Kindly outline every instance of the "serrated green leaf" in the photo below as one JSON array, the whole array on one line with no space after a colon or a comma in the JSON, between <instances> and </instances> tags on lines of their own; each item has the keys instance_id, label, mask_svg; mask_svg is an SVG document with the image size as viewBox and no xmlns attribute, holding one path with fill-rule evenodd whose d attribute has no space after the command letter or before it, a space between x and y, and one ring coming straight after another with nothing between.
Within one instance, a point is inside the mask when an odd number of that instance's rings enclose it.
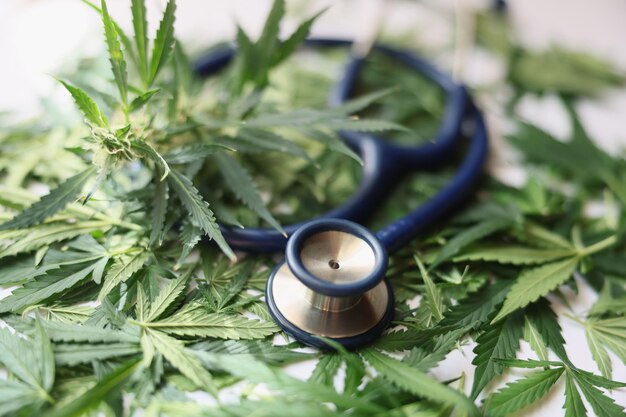
<instances>
[{"instance_id":1,"label":"serrated green leaf","mask_svg":"<svg viewBox=\"0 0 626 417\"><path fill-rule=\"evenodd\" d=\"M226 150L232 150L231 148L218 144L194 144L189 146L177 147L167 152L163 157L170 164L185 164L199 160L202 160L218 152Z\"/></svg>"},{"instance_id":2,"label":"serrated green leaf","mask_svg":"<svg viewBox=\"0 0 626 417\"><path fill-rule=\"evenodd\" d=\"M587 380L575 372L571 372L571 376L577 381L578 386L593 409L596 415L610 417L624 417L626 414L623 407L615 403L611 398L607 396L601 391L595 387Z\"/></svg>"},{"instance_id":3,"label":"serrated green leaf","mask_svg":"<svg viewBox=\"0 0 626 417\"><path fill-rule=\"evenodd\" d=\"M504 366L494 359L506 359L515 358L516 353L519 348L519 341L522 336L522 322L520 314L514 314L499 322L488 325L487 329L476 339L477 344L473 351L476 355L472 363L475 367L474 378L471 395L471 398L476 399L479 393L484 389L486 385L503 372Z\"/></svg>"},{"instance_id":4,"label":"serrated green leaf","mask_svg":"<svg viewBox=\"0 0 626 417\"><path fill-rule=\"evenodd\" d=\"M300 44L305 40L309 33L312 26L319 17L324 13L326 9L324 9L301 23L297 28L285 41L281 42L272 58L272 66L278 65L295 52Z\"/></svg>"},{"instance_id":5,"label":"serrated green leaf","mask_svg":"<svg viewBox=\"0 0 626 417\"><path fill-rule=\"evenodd\" d=\"M39 317L37 317L35 321L35 332L33 340L33 344L35 349L35 354L34 356L39 367L39 379L41 382L42 388L46 391L50 391L53 386L55 378L55 358L50 340L43 326Z\"/></svg>"},{"instance_id":6,"label":"serrated green leaf","mask_svg":"<svg viewBox=\"0 0 626 417\"><path fill-rule=\"evenodd\" d=\"M512 312L531 303L544 296L561 284L571 278L577 266L579 259L578 257L573 257L565 260L551 263L535 268L526 270L519 276L509 292L502 308L498 314L493 320L494 323Z\"/></svg>"},{"instance_id":7,"label":"serrated green leaf","mask_svg":"<svg viewBox=\"0 0 626 417\"><path fill-rule=\"evenodd\" d=\"M548 355L547 348L540 334L539 334L531 320L525 319L524 326L524 331L523 335L524 339L528 342L531 348L537 355L540 360L547 361L548 359Z\"/></svg>"},{"instance_id":8,"label":"serrated green leaf","mask_svg":"<svg viewBox=\"0 0 626 417\"><path fill-rule=\"evenodd\" d=\"M300 400L314 401L318 404L326 402L333 403L342 408L352 408L356 410L357 414L362 411L372 413L384 411L382 407L362 399L339 394L334 389L311 381L305 382L290 376L281 369L271 367L264 363L259 361L248 355L215 355L211 357L204 355L206 360L211 361L213 366L221 368L235 376L257 384L265 384L272 389L282 392L287 396L291 396Z\"/></svg>"},{"instance_id":9,"label":"serrated green leaf","mask_svg":"<svg viewBox=\"0 0 626 417\"><path fill-rule=\"evenodd\" d=\"M528 368L530 369L539 367L544 368L556 366L563 366L563 363L561 362L543 360L525 359L498 359L494 359L496 362L502 364L503 366L517 368Z\"/></svg>"},{"instance_id":10,"label":"serrated green leaf","mask_svg":"<svg viewBox=\"0 0 626 417\"><path fill-rule=\"evenodd\" d=\"M87 324L65 323L46 320L43 324L50 338L55 341L67 342L90 343L110 343L121 342L135 344L139 341L138 331L132 332L99 327Z\"/></svg>"},{"instance_id":11,"label":"serrated green leaf","mask_svg":"<svg viewBox=\"0 0 626 417\"><path fill-rule=\"evenodd\" d=\"M149 304L149 309L142 320L149 322L153 321L163 314L166 310L179 296L185 289L190 276L188 273L183 273L176 279L169 282L165 287L161 289L157 297Z\"/></svg>"},{"instance_id":12,"label":"serrated green leaf","mask_svg":"<svg viewBox=\"0 0 626 417\"><path fill-rule=\"evenodd\" d=\"M43 389L42 385L41 376L36 364L32 364L35 360L33 349L29 342L23 339L18 335L13 333L7 328L0 328L0 361L8 371L27 384L36 389Z\"/></svg>"},{"instance_id":13,"label":"serrated green leaf","mask_svg":"<svg viewBox=\"0 0 626 417\"><path fill-rule=\"evenodd\" d=\"M39 277L32 281L25 283L22 287L15 289L11 295L3 299L0 305L0 312L19 311L26 307L34 305L43 301L72 287L85 280L94 269L96 265L95 262L51 270L47 272L46 275Z\"/></svg>"},{"instance_id":14,"label":"serrated green leaf","mask_svg":"<svg viewBox=\"0 0 626 417\"><path fill-rule=\"evenodd\" d=\"M131 3L132 19L134 31L134 37L138 55L139 71L141 77L146 85L148 82L148 48L147 25L145 0L132 0ZM131 103L131 109L133 107Z\"/></svg>"},{"instance_id":15,"label":"serrated green leaf","mask_svg":"<svg viewBox=\"0 0 626 417\"><path fill-rule=\"evenodd\" d=\"M23 228L38 224L62 210L70 203L76 201L87 182L97 170L97 167L91 166L82 172L67 179L56 188L36 202L26 208L9 221L0 224L0 230L15 229Z\"/></svg>"},{"instance_id":16,"label":"serrated green leaf","mask_svg":"<svg viewBox=\"0 0 626 417\"><path fill-rule=\"evenodd\" d=\"M102 361L115 358L119 358L140 353L142 350L138 344L124 343L82 344L56 344L54 349L56 363L60 366L74 366L83 363L92 363L92 361Z\"/></svg>"},{"instance_id":17,"label":"serrated green leaf","mask_svg":"<svg viewBox=\"0 0 626 417\"><path fill-rule=\"evenodd\" d=\"M94 100L84 91L78 87L69 84L60 80L59 81L70 93L79 109L88 121L94 125L99 127L106 128L108 127L108 121Z\"/></svg>"},{"instance_id":18,"label":"serrated green leaf","mask_svg":"<svg viewBox=\"0 0 626 417\"><path fill-rule=\"evenodd\" d=\"M458 255L453 258L453 262L478 261L496 262L503 264L525 265L532 264L539 264L557 260L557 259L575 256L578 252L574 249L541 249L518 246L505 246L501 245L485 246L481 245L468 248L464 250Z\"/></svg>"},{"instance_id":19,"label":"serrated green leaf","mask_svg":"<svg viewBox=\"0 0 626 417\"><path fill-rule=\"evenodd\" d=\"M414 259L418 267L426 288L425 297L430 312L435 322L440 322L443 318L443 296L439 288L433 282L428 272L419 258L414 254Z\"/></svg>"},{"instance_id":20,"label":"serrated green leaf","mask_svg":"<svg viewBox=\"0 0 626 417\"><path fill-rule=\"evenodd\" d=\"M521 379L516 380L492 395L487 403L487 411L491 417L503 417L520 410L533 403L548 393L548 392L560 377L565 368L560 368L550 369L535 373Z\"/></svg>"},{"instance_id":21,"label":"serrated green leaf","mask_svg":"<svg viewBox=\"0 0 626 417\"><path fill-rule=\"evenodd\" d=\"M457 304L450 307L445 313L444 319L438 325L444 327L464 328L468 326L475 329L486 322L491 314L499 304L503 302L512 284L510 281L502 280L486 286L476 292L470 293L468 297Z\"/></svg>"},{"instance_id":22,"label":"serrated green leaf","mask_svg":"<svg viewBox=\"0 0 626 417\"><path fill-rule=\"evenodd\" d=\"M154 95L160 91L160 89L153 89L145 92L139 95L130 102L129 109L130 112L136 111L140 109L147 103L151 100Z\"/></svg>"},{"instance_id":23,"label":"serrated green leaf","mask_svg":"<svg viewBox=\"0 0 626 417\"><path fill-rule=\"evenodd\" d=\"M286 235L282 227L269 211L261 197L256 185L247 170L232 157L224 153L216 153L213 157L217 163L221 174L224 178L226 184L237 197L246 205L277 230L284 235Z\"/></svg>"},{"instance_id":24,"label":"serrated green leaf","mask_svg":"<svg viewBox=\"0 0 626 417\"><path fill-rule=\"evenodd\" d=\"M569 372L567 372L565 382L565 402L563 406L565 410L565 417L587 417L587 411L582 401L582 399L573 379Z\"/></svg>"},{"instance_id":25,"label":"serrated green leaf","mask_svg":"<svg viewBox=\"0 0 626 417\"><path fill-rule=\"evenodd\" d=\"M196 350L201 353L206 352L229 355L229 356L248 355L271 365L276 363L276 365L300 361L313 358L314 354L292 350L283 346L276 346L260 340L212 340L198 343L191 346L191 349ZM202 356L199 357L202 361Z\"/></svg>"},{"instance_id":26,"label":"serrated green leaf","mask_svg":"<svg viewBox=\"0 0 626 417\"><path fill-rule=\"evenodd\" d=\"M148 77L148 85L151 85L171 54L175 42L174 33L174 27L176 4L176 0L169 0L168 2L157 32L152 51Z\"/></svg>"},{"instance_id":27,"label":"serrated green leaf","mask_svg":"<svg viewBox=\"0 0 626 417\"><path fill-rule=\"evenodd\" d=\"M128 89L127 80L126 63L118 37L116 25L112 21L108 13L105 0L101 0L101 8L106 41L109 54L109 59L114 77L122 102L126 106L127 104Z\"/></svg>"},{"instance_id":28,"label":"serrated green leaf","mask_svg":"<svg viewBox=\"0 0 626 417\"><path fill-rule=\"evenodd\" d=\"M161 242L161 236L165 221L165 216L167 211L167 207L169 195L168 184L166 181L159 178L154 178L155 188L153 200L151 229L150 236L150 246L160 246Z\"/></svg>"},{"instance_id":29,"label":"serrated green leaf","mask_svg":"<svg viewBox=\"0 0 626 417\"><path fill-rule=\"evenodd\" d=\"M252 339L263 338L276 332L278 328L272 323L249 319L240 315L209 313L198 307L193 307L181 310L175 314L165 319L144 324L153 329L157 329L164 332L181 336L188 336L211 337L227 339Z\"/></svg>"},{"instance_id":30,"label":"serrated green leaf","mask_svg":"<svg viewBox=\"0 0 626 417\"><path fill-rule=\"evenodd\" d=\"M622 388L626 387L626 383L609 379L602 376L595 375L590 372L575 368L571 368L574 373L580 378L595 386L608 389Z\"/></svg>"},{"instance_id":31,"label":"serrated green leaf","mask_svg":"<svg viewBox=\"0 0 626 417\"><path fill-rule=\"evenodd\" d=\"M591 317L585 322L586 337L593 358L603 376L611 378L611 362L606 351L607 348L614 352L622 362L626 363L626 321L622 317L603 319Z\"/></svg>"},{"instance_id":32,"label":"serrated green leaf","mask_svg":"<svg viewBox=\"0 0 626 417\"><path fill-rule=\"evenodd\" d=\"M216 242L221 249L231 260L235 260L236 258L232 250L224 239L215 220L213 213L209 208L209 204L202 198L197 190L189 179L177 171L172 169L168 178L170 184L189 213L192 221L196 226L201 228L208 236Z\"/></svg>"},{"instance_id":33,"label":"serrated green leaf","mask_svg":"<svg viewBox=\"0 0 626 417\"><path fill-rule=\"evenodd\" d=\"M565 350L565 341L561 333L561 328L557 320L557 316L550 306L550 303L545 299L541 299L527 307L525 311L527 320L531 322L533 326L537 331L545 345L549 348L564 362L569 364L569 359Z\"/></svg>"},{"instance_id":34,"label":"serrated green leaf","mask_svg":"<svg viewBox=\"0 0 626 417\"><path fill-rule=\"evenodd\" d=\"M182 341L173 338L161 332L148 329L145 331L152 341L154 346L165 358L169 362L184 375L200 387L211 392L215 392L215 388L213 379L207 370L203 368L199 360L192 351L184 347Z\"/></svg>"},{"instance_id":35,"label":"serrated green leaf","mask_svg":"<svg viewBox=\"0 0 626 417\"><path fill-rule=\"evenodd\" d=\"M129 279L133 274L143 267L150 255L150 253L143 250L137 250L134 254L121 256L117 258L109 269L105 277L104 282L97 299L101 300L104 299L115 287Z\"/></svg>"},{"instance_id":36,"label":"serrated green leaf","mask_svg":"<svg viewBox=\"0 0 626 417\"><path fill-rule=\"evenodd\" d=\"M203 231L190 222L185 222L182 227L180 234L180 238L182 245L182 249L178 260L174 267L176 269L180 268L195 247L200 241L203 235Z\"/></svg>"},{"instance_id":37,"label":"serrated green leaf","mask_svg":"<svg viewBox=\"0 0 626 417\"><path fill-rule=\"evenodd\" d=\"M404 363L371 349L367 349L361 353L365 360L377 370L381 376L399 387L412 393L426 398L435 402L444 404L456 407L469 415L477 416L481 414L471 400L461 393L440 383L431 377Z\"/></svg>"},{"instance_id":38,"label":"serrated green leaf","mask_svg":"<svg viewBox=\"0 0 626 417\"><path fill-rule=\"evenodd\" d=\"M513 224L513 220L508 218L496 218L485 220L471 227L466 229L452 238L441 248L433 262L429 266L430 270L457 254L461 249L474 242L501 230L508 228Z\"/></svg>"},{"instance_id":39,"label":"serrated green leaf","mask_svg":"<svg viewBox=\"0 0 626 417\"><path fill-rule=\"evenodd\" d=\"M322 356L316 365L309 379L315 383L332 387L334 386L334 379L342 363L342 357L338 354L327 354Z\"/></svg>"},{"instance_id":40,"label":"serrated green leaf","mask_svg":"<svg viewBox=\"0 0 626 417\"><path fill-rule=\"evenodd\" d=\"M243 144L245 148L240 150L244 152L259 152L272 151L286 153L294 155L310 161L311 160L303 148L293 142L288 140L277 134L267 130L247 128L239 130L235 139L232 143L233 147Z\"/></svg>"},{"instance_id":41,"label":"serrated green leaf","mask_svg":"<svg viewBox=\"0 0 626 417\"><path fill-rule=\"evenodd\" d=\"M120 390L122 385L135 371L139 363L139 359L133 359L124 363L120 366L116 368L101 379L90 389L71 402L60 407L55 408L48 412L42 415L42 417L76 417L80 416L99 405L103 400L113 392Z\"/></svg>"}]
</instances>

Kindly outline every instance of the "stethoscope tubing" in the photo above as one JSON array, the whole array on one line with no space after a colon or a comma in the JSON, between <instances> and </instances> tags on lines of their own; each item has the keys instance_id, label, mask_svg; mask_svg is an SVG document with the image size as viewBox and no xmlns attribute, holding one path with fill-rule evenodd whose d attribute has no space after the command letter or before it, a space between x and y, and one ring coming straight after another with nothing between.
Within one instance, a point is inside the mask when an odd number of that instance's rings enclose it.
<instances>
[{"instance_id":1,"label":"stethoscope tubing","mask_svg":"<svg viewBox=\"0 0 626 417\"><path fill-rule=\"evenodd\" d=\"M487 155L487 134L482 116L471 100L464 87L454 82L450 77L419 57L409 52L375 44L374 49L404 64L437 83L448 95L440 129L433 142L416 147L396 145L374 135L360 132L340 132L346 144L359 154L364 163L361 183L356 191L345 203L317 218L340 218L363 223L386 196L399 177L410 171L432 170L445 164L463 138L462 126L469 118L474 125L465 159L450 183L420 207L376 233L388 252L393 252L410 240L418 233L441 218L457 205L469 194L480 175ZM279 252L285 249L287 238L277 231L269 228L237 228L220 225L223 236L233 249L249 252ZM338 105L350 99L365 59L356 57L349 61L338 83L334 86L329 100L331 105ZM231 46L213 52L196 62L195 71L199 76L206 76L216 73L231 61L237 50ZM306 46L321 47L349 46L352 42L342 39L311 39L306 41ZM283 227L289 237L307 222Z\"/></svg>"}]
</instances>

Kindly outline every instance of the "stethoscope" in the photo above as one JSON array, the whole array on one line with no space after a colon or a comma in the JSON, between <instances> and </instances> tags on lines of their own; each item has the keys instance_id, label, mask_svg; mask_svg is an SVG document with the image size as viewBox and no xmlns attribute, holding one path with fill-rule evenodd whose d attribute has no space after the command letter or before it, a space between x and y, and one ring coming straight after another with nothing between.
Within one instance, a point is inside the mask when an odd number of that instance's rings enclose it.
<instances>
[{"instance_id":1,"label":"stethoscope","mask_svg":"<svg viewBox=\"0 0 626 417\"><path fill-rule=\"evenodd\" d=\"M453 209L472 191L474 184L481 174L488 150L487 133L482 116L470 98L465 88L424 60L410 52L376 44L375 50L423 75L441 87L446 94L447 101L440 129L433 142L417 147L398 145L369 133L341 132L342 139L364 160L361 185L343 205L311 221L284 227L288 238L272 228L221 228L224 238L236 250L251 252L276 252L285 250L285 257L269 275L265 295L270 314L284 331L305 344L318 347L328 347L327 339L331 339L347 348L353 348L369 343L379 336L392 320L394 309L393 289L385 275L389 254L394 252ZM463 161L451 181L432 198L412 212L374 233L360 225L387 194L399 178L413 172L439 168L447 164L463 139L470 138ZM330 105L337 105L349 100L366 57L351 57L339 81L331 91ZM207 55L197 62L195 69L201 77L214 74L230 62L235 53L235 48L226 48ZM336 39L311 39L306 42L306 46L323 47L349 46L352 42Z\"/></svg>"}]
</instances>

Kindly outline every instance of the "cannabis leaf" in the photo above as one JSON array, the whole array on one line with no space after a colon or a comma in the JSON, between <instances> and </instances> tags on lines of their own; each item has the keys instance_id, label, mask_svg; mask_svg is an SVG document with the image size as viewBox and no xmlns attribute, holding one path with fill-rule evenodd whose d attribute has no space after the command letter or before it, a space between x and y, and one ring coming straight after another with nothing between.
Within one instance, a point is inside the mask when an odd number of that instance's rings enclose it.
<instances>
[{"instance_id":1,"label":"cannabis leaf","mask_svg":"<svg viewBox=\"0 0 626 417\"><path fill-rule=\"evenodd\" d=\"M237 160L224 153L216 153L214 157L227 184L230 188L241 200L245 204L253 210L273 227L285 235L284 231L268 210L259 193L251 177L244 167L237 162Z\"/></svg>"},{"instance_id":2,"label":"cannabis leaf","mask_svg":"<svg viewBox=\"0 0 626 417\"><path fill-rule=\"evenodd\" d=\"M79 195L87 182L97 170L96 166L91 166L82 172L69 178L38 201L22 211L12 219L4 223L0 224L0 230L14 229L23 228L38 224L62 210L70 203L76 201Z\"/></svg>"},{"instance_id":3,"label":"cannabis leaf","mask_svg":"<svg viewBox=\"0 0 626 417\"><path fill-rule=\"evenodd\" d=\"M175 0L169 0L168 2L157 32L152 51L151 58L147 80L148 80L147 85L151 85L154 81L158 74L165 64L170 56L175 42L174 33L174 27L176 4Z\"/></svg>"},{"instance_id":4,"label":"cannabis leaf","mask_svg":"<svg viewBox=\"0 0 626 417\"><path fill-rule=\"evenodd\" d=\"M521 307L525 306L550 292L559 285L570 279L578 264L578 257L573 257L565 260L551 263L535 268L524 271L519 277L509 292L502 308L493 320L495 322Z\"/></svg>"},{"instance_id":5,"label":"cannabis leaf","mask_svg":"<svg viewBox=\"0 0 626 417\"><path fill-rule=\"evenodd\" d=\"M124 255L117 258L105 276L103 285L98 296L99 300L103 299L117 286L121 283L127 280L145 264L151 254L142 250L137 250L134 254Z\"/></svg>"},{"instance_id":6,"label":"cannabis leaf","mask_svg":"<svg viewBox=\"0 0 626 417\"><path fill-rule=\"evenodd\" d=\"M108 126L108 121L94 100L84 91L78 87L70 85L66 82L59 80L60 83L69 91L78 107L84 115L87 121L98 127L107 128Z\"/></svg>"},{"instance_id":7,"label":"cannabis leaf","mask_svg":"<svg viewBox=\"0 0 626 417\"><path fill-rule=\"evenodd\" d=\"M422 396L430 400L448 405L457 407L470 415L478 416L480 414L473 403L469 399L459 392L440 383L429 376L408 365L372 349L369 349L362 352L363 358L378 371L383 378L387 379L394 384L417 395Z\"/></svg>"},{"instance_id":8,"label":"cannabis leaf","mask_svg":"<svg viewBox=\"0 0 626 417\"><path fill-rule=\"evenodd\" d=\"M189 213L192 221L196 226L201 228L211 239L215 240L224 253L230 258L234 260L235 256L232 250L224 239L215 220L213 213L209 208L208 203L203 200L198 191L187 177L175 170L172 170L168 178L170 184Z\"/></svg>"},{"instance_id":9,"label":"cannabis leaf","mask_svg":"<svg viewBox=\"0 0 626 417\"><path fill-rule=\"evenodd\" d=\"M610 378L612 371L612 365L606 349L613 351L622 361L626 362L626 323L622 317L602 319L590 317L584 324L587 341L594 360L603 376Z\"/></svg>"},{"instance_id":10,"label":"cannabis leaf","mask_svg":"<svg viewBox=\"0 0 626 417\"><path fill-rule=\"evenodd\" d=\"M112 70L119 92L123 104L126 112L126 110L128 99L128 89L127 80L126 63L118 37L116 25L112 21L107 9L105 0L101 0L101 8L106 41L109 53L109 58Z\"/></svg>"},{"instance_id":11,"label":"cannabis leaf","mask_svg":"<svg viewBox=\"0 0 626 417\"><path fill-rule=\"evenodd\" d=\"M494 360L496 358L501 359L514 358L516 353L519 348L519 341L522 336L521 317L517 314L508 316L506 319L493 324L489 324L484 332L476 339L477 345L474 349L475 357L471 364L476 366L471 394L471 398L476 399L478 395L484 388L495 377L503 372L504 366Z\"/></svg>"},{"instance_id":12,"label":"cannabis leaf","mask_svg":"<svg viewBox=\"0 0 626 417\"><path fill-rule=\"evenodd\" d=\"M70 403L54 408L49 412L44 414L43 417L76 417L82 415L97 406L108 396L115 391L119 391L122 385L135 371L139 362L137 359L132 359L108 373L90 389Z\"/></svg>"},{"instance_id":13,"label":"cannabis leaf","mask_svg":"<svg viewBox=\"0 0 626 417\"><path fill-rule=\"evenodd\" d=\"M0 389L3 394L0 399L0 414L5 415L24 408L29 409L31 413L36 413L43 407L45 403L54 401L49 393L53 387L55 372L54 359L51 345L46 333L41 325L37 320L35 328L35 334L32 340L27 340L12 332L7 328L0 328L0 364L15 378L11 379L0 379Z\"/></svg>"},{"instance_id":14,"label":"cannabis leaf","mask_svg":"<svg viewBox=\"0 0 626 417\"><path fill-rule=\"evenodd\" d=\"M514 219L508 218L496 218L494 219L487 219L469 228L458 234L444 245L438 253L434 261L430 264L429 268L432 269L453 256L466 246L486 236L509 227L513 224Z\"/></svg>"},{"instance_id":15,"label":"cannabis leaf","mask_svg":"<svg viewBox=\"0 0 626 417\"><path fill-rule=\"evenodd\" d=\"M159 330L171 334L185 336L215 337L227 339L248 339L263 338L277 331L276 326L272 323L249 319L241 315L223 314L207 314L200 306L192 306L187 308L183 309L171 316L162 320L145 323L146 327Z\"/></svg>"},{"instance_id":16,"label":"cannabis leaf","mask_svg":"<svg viewBox=\"0 0 626 417\"><path fill-rule=\"evenodd\" d=\"M487 410L490 415L496 417L504 416L513 413L526 407L534 402L548 393L548 392L564 372L564 368L560 367L553 369L549 369L536 373L532 374L527 377L511 383L491 396L487 404Z\"/></svg>"}]
</instances>

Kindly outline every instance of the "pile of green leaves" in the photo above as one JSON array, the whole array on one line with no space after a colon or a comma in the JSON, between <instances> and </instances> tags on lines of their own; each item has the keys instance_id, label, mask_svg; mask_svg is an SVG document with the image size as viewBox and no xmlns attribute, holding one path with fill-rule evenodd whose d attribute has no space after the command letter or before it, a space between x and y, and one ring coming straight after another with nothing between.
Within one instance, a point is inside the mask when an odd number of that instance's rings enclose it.
<instances>
[{"instance_id":1,"label":"pile of green leaves","mask_svg":"<svg viewBox=\"0 0 626 417\"><path fill-rule=\"evenodd\" d=\"M520 122L508 141L518 149L531 176L523 188L514 188L486 177L478 198L391 258L388 274L396 293L394 325L373 345L349 352L329 341L331 350L320 352L291 341L271 320L261 295L274 259L242 256L236 261L216 222L233 226L268 225L282 232L281 224L304 219L342 202L358 184L361 160L337 138L337 130L388 130L400 143L432 137L443 108L443 94L388 60L376 56L364 72L359 97L340 108L326 108L324 95L333 77L314 68L337 68L343 57L334 50L322 56L292 56L318 16L305 21L284 41L277 37L285 9L284 1L276 0L257 41L238 29L238 56L217 77L199 80L174 34L175 1L169 0L154 38L149 37L144 1L132 0L133 36L126 35L108 13L105 2L91 6L102 18L112 81L102 88L82 71L61 82L76 103L86 123L61 122L46 116L26 125L4 123L0 143L0 284L12 292L0 301L3 326L0 330L0 415L231 416L332 416L338 412L361 416L508 415L524 409L552 391L563 391L566 416L586 416L589 406L597 416L624 416L624 409L614 402L609 391L626 386L614 372L609 351L626 363L626 292L624 287L626 243L626 162L597 148L575 112L577 98L623 81L602 62L584 78L598 80L591 91L576 91L545 80L531 84L521 74L520 54L533 55L513 42L490 43L487 29L504 28L501 20L478 25L478 39L495 52L511 51L506 86L515 85L510 109L523 94L558 93L570 115L572 134L565 142L530 124ZM405 214L438 191L454 170L454 165L440 173L422 173L401 183L371 220L372 228ZM569 356L559 323L570 319L582 325L597 369L580 369ZM450 381L440 381L429 374L448 354L474 340L471 385L463 374ZM599 299L584 317L554 313L583 280L599 292ZM313 361L315 367L307 381L292 376L291 365ZM532 369L505 387L497 381L508 368ZM516 359L522 339L530 344L537 358ZM603 216L588 215L589 202L601 207ZM35 192L43 184L51 191L39 199ZM198 245L203 238L218 245Z\"/></svg>"}]
</instances>

